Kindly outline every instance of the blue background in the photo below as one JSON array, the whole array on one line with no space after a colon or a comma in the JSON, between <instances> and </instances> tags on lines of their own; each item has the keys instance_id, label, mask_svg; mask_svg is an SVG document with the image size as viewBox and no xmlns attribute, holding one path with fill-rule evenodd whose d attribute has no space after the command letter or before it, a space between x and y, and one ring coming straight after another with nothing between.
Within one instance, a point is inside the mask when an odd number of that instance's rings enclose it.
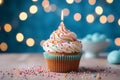
<instances>
[{"instance_id":1,"label":"blue background","mask_svg":"<svg viewBox=\"0 0 120 80\"><path fill-rule=\"evenodd\" d=\"M43 52L43 50L41 46L40 45L40 41L48 39L50 34L58 27L60 22L60 17L61 11L63 8L67 8L71 11L70 12L69 16L65 17L64 20L66 27L77 34L78 38L82 38L86 36L88 34L92 34L96 32L98 32L107 35L107 37L111 39L112 42L111 43L110 47L106 50L107 52L115 49L119 49L120 47L116 46L114 43L114 39L118 37L120 37L120 27L117 22L120 17L120 0L114 0L112 4L108 4L105 0L97 0L95 5L90 5L88 2L88 0L83 0L79 3L67 4L65 0L49 0L50 2L50 4L56 4L57 8L55 12L51 12L47 13L43 10L42 4L41 6L42 0L38 0L38 2L32 2L32 0L4 0L4 2L1 6L0 4L0 28L1 26L0 35L0 44L1 42L5 42L8 44L8 48L6 52L10 52L9 53L13 52L17 52L19 53L24 52L28 52L32 53L37 52ZM101 24L99 21L99 17L94 11L96 6L102 6L103 10L103 15L109 16L107 15L112 14L115 16L115 19L113 23L109 23ZM28 16L27 20L23 21L19 20L19 13L24 11L27 12ZM92 23L91 24L87 23L86 18L86 16L89 14L94 14L95 18L95 21ZM3 28L3 27L5 23L10 23L12 26L12 31L8 33L5 32ZM29 9L29 7L32 5L37 5L38 9L38 12L35 14L30 14ZM28 47L26 44L26 39L30 38L29 37L33 38L35 41L35 45L31 47ZM23 42L17 42L16 39L16 35L19 31L21 33L24 35L24 39ZM74 14L78 12L79 13L81 13L82 17L80 21L76 22L73 18ZM1 50L0 52L3 53Z\"/></svg>"}]
</instances>

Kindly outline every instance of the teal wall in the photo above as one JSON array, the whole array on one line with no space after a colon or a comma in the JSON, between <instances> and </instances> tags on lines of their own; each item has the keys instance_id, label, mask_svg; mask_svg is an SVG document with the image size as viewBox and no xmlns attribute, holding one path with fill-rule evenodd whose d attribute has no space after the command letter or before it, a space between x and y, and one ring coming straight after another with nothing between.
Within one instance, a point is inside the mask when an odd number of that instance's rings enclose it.
<instances>
[{"instance_id":1,"label":"teal wall","mask_svg":"<svg viewBox=\"0 0 120 80\"><path fill-rule=\"evenodd\" d=\"M110 47L105 51L110 51L115 49L119 49L120 47L116 46L114 43L114 39L118 37L120 37L120 27L117 22L120 17L120 0L113 0L115 1L111 4L106 3L105 0L97 0L95 5L89 5L88 0L83 0L79 3L67 4L65 0L49 0L50 2L50 4L55 4L57 7L56 11L47 13L44 10L41 4L43 0L38 0L38 2L34 2L31 0L4 0L4 2L1 6L0 4L0 28L1 26L0 35L0 43L5 42L7 43L8 47L7 51L4 51L9 53L14 52L19 52L17 53L26 52L32 52L30 53L39 52L43 52L43 50L41 46L40 45L40 41L43 40L48 39L50 34L59 26L60 20L60 15L61 11L63 8L67 8L70 10L70 14L66 17L64 18L64 22L67 28L76 33L78 37L78 38L82 38L86 36L88 34L92 34L96 32L98 32L106 35L106 36L112 40ZM115 16L115 19L113 23L108 23L102 24L99 22L99 18L100 16L96 14L94 10L96 6L102 6L103 10L103 15L109 16L107 15L112 14ZM94 22L90 24L86 21L86 17L88 14L92 14L95 16L95 20ZM28 15L28 16L27 20L23 21L19 20L19 16L20 12L22 12L25 11ZM35 14L30 14L29 9L29 7L32 5L36 5L38 8L38 12ZM5 23L10 23L12 26L12 31L8 33L4 31L4 29L3 28ZM35 45L31 47L28 47L26 44L26 40L29 38L33 38L35 41ZM20 32L24 35L24 40L21 42L17 42L16 38L16 34ZM78 12L81 13L82 17L80 21L76 22L73 18L73 15ZM0 50L1 54L2 53L4 52Z\"/></svg>"}]
</instances>

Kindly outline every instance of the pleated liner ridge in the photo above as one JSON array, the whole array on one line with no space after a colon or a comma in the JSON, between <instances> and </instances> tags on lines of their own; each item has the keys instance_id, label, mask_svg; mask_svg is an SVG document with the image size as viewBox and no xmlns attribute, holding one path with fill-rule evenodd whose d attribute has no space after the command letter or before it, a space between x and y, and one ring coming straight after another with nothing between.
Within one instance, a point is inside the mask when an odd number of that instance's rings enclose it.
<instances>
[{"instance_id":1,"label":"pleated liner ridge","mask_svg":"<svg viewBox=\"0 0 120 80\"><path fill-rule=\"evenodd\" d=\"M81 53L77 55L69 55L65 56L59 55L54 55L44 52L44 56L46 63L46 65L49 71L56 72L64 72L77 71L79 66L79 62L81 58L82 54L83 53Z\"/></svg>"}]
</instances>

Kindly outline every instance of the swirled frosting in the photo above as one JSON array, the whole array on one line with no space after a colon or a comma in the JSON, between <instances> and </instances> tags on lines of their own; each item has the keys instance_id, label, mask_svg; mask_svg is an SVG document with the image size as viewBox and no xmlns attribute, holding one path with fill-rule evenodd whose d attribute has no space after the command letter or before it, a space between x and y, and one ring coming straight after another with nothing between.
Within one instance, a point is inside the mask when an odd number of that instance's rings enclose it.
<instances>
[{"instance_id":1,"label":"swirled frosting","mask_svg":"<svg viewBox=\"0 0 120 80\"><path fill-rule=\"evenodd\" d=\"M78 39L77 38L75 33L70 31L71 30L66 29L66 27L65 27L63 22L61 22L61 23L57 30L53 32L50 36L50 38L43 43L43 49L47 52L51 52L58 53L56 52L61 53L73 53L80 52L82 48L81 42L76 40Z\"/></svg>"}]
</instances>

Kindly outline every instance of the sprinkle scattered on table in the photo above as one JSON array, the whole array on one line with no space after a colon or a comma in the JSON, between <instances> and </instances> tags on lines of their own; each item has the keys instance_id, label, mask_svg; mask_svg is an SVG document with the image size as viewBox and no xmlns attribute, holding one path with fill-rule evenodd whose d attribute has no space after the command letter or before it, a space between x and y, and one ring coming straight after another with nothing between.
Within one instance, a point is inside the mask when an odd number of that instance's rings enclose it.
<instances>
[{"instance_id":1,"label":"sprinkle scattered on table","mask_svg":"<svg viewBox=\"0 0 120 80\"><path fill-rule=\"evenodd\" d=\"M62 80L79 80L81 78L84 80L105 80L104 78L108 76L117 76L118 73L120 73L120 70L114 70L110 67L107 67L103 68L97 65L96 68L89 68L81 67L78 71L78 72L61 73L50 72L48 71L47 70L44 66L30 66L26 68L18 68L16 67L10 70L8 70L4 71L0 70L0 80L6 80L6 78L10 80L14 78L16 78L13 80L29 80L31 76L32 78L34 77L40 77L38 78L46 80L50 78L50 79L61 80L62 77Z\"/></svg>"}]
</instances>

